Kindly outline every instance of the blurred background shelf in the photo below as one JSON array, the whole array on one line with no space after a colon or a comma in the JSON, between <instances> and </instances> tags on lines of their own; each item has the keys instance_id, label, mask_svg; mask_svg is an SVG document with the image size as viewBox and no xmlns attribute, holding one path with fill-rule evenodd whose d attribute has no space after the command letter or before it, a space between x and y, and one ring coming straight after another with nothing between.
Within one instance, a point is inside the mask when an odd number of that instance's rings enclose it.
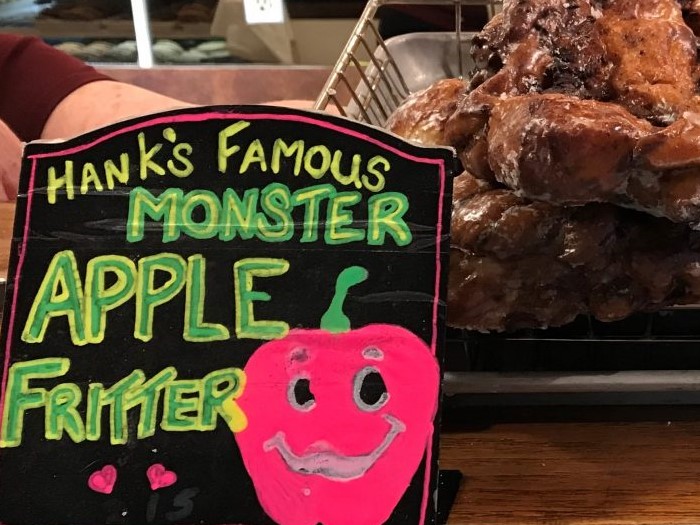
<instances>
[{"instance_id":1,"label":"blurred background shelf","mask_svg":"<svg viewBox=\"0 0 700 525\"><path fill-rule=\"evenodd\" d=\"M265 53L249 52L249 47L255 50L261 44L245 40L251 36L242 36L239 30L228 36L225 31L212 32L212 23L223 0L147 0L148 29L152 40L154 63L158 65L172 65L234 64L247 63L270 64L284 62L296 64L330 66L337 58L365 4L356 0L285 0L290 18L292 61L286 60ZM92 64L137 64L135 43L136 37L130 2L125 0L0 0L0 32L39 37L65 52ZM155 48L162 41L169 42L159 50ZM95 44L95 49L83 49L90 44ZM245 23L234 18L230 23ZM216 44L227 44L221 50Z\"/></svg>"},{"instance_id":2,"label":"blurred background shelf","mask_svg":"<svg viewBox=\"0 0 700 525\"><path fill-rule=\"evenodd\" d=\"M105 19L90 21L71 21L43 18L38 18L34 25L34 30L44 38L74 37L89 38L135 38L134 27L132 20ZM172 21L150 21L151 33L154 38L181 39L204 39L211 38L210 23L183 23Z\"/></svg>"}]
</instances>

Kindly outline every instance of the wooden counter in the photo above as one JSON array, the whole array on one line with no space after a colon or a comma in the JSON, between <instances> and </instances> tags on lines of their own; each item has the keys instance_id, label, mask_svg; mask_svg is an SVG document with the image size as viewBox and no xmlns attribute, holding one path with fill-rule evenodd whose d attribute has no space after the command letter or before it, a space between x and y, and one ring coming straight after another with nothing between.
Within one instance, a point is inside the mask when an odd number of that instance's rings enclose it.
<instances>
[{"instance_id":1,"label":"wooden counter","mask_svg":"<svg viewBox=\"0 0 700 525\"><path fill-rule=\"evenodd\" d=\"M642 422L597 421L499 423L481 430L444 432L442 439L441 467L461 470L465 476L448 524L463 525L625 525L700 524L700 409L652 408L648 414L668 414L669 420ZM632 410L635 418L646 419L644 410L626 409L620 413L621 419ZM595 408L600 416L617 409ZM677 421L676 414L683 411L685 421Z\"/></svg>"},{"instance_id":2,"label":"wooden counter","mask_svg":"<svg viewBox=\"0 0 700 525\"><path fill-rule=\"evenodd\" d=\"M8 264L10 249L10 243L12 236L14 213L15 207L13 203L0 203L0 277L5 278L7 277Z\"/></svg>"},{"instance_id":3,"label":"wooden counter","mask_svg":"<svg viewBox=\"0 0 700 525\"><path fill-rule=\"evenodd\" d=\"M449 521L452 525L676 525L700 523L700 408L677 408L575 409L563 407L545 413L520 410L505 418L497 419L492 411L454 411L445 417L449 429L442 434L441 468L461 470L465 476ZM12 204L0 204L0 273L6 276L14 208Z\"/></svg>"}]
</instances>

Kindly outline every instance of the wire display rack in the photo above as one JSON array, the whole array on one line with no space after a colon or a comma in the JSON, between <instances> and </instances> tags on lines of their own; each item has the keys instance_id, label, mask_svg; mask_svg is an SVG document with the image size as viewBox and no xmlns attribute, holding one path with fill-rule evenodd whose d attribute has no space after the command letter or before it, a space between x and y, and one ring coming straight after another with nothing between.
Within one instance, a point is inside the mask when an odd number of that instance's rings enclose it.
<instances>
[{"instance_id":1,"label":"wire display rack","mask_svg":"<svg viewBox=\"0 0 700 525\"><path fill-rule=\"evenodd\" d=\"M454 10L455 29L450 38L455 55L456 76L465 76L470 72L465 64L466 55L464 51L465 37L471 38L471 34L462 34L462 6L484 6L489 19L500 10L501 0L435 0L431 1L395 0L370 0L365 8L315 104L315 109L324 110L331 104L343 115L373 125L382 126L390 115L411 92L410 79L380 34L377 19L379 9L385 6L414 5L452 6Z\"/></svg>"},{"instance_id":2,"label":"wire display rack","mask_svg":"<svg viewBox=\"0 0 700 525\"><path fill-rule=\"evenodd\" d=\"M700 404L700 307L679 307L652 314L639 314L623 321L605 323L583 316L565 327L545 330L533 330L501 335L482 334L450 329L447 335L447 369L444 386L448 399L460 404L525 404L540 405L565 404ZM367 5L316 102L315 109L324 110L332 106L343 115L368 124L383 126L390 115L410 93L446 76L469 76L472 66L468 51L472 34L461 31L462 7L466 5L484 5L489 19L500 10L500 1L484 0L450 1L370 0ZM407 53L402 38L383 40L376 21L378 10L385 5L425 5L454 6L455 31L424 38ZM442 55L426 61L422 54L432 45ZM443 72L433 71L426 76L416 69L416 65L424 67L439 65Z\"/></svg>"}]
</instances>

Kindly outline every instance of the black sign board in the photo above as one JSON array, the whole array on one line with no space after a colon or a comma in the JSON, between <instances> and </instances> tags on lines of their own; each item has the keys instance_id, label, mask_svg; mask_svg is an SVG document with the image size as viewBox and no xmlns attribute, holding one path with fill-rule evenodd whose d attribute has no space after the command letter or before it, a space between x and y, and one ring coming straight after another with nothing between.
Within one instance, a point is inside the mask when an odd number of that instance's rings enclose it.
<instances>
[{"instance_id":1,"label":"black sign board","mask_svg":"<svg viewBox=\"0 0 700 525\"><path fill-rule=\"evenodd\" d=\"M453 153L448 149L416 147L380 130L335 117L271 107L209 107L170 112L128 121L60 143L31 143L25 151L3 324L2 423L0 434L0 522L5 525L77 525L224 524L339 525L433 523L441 349Z\"/></svg>"}]
</instances>

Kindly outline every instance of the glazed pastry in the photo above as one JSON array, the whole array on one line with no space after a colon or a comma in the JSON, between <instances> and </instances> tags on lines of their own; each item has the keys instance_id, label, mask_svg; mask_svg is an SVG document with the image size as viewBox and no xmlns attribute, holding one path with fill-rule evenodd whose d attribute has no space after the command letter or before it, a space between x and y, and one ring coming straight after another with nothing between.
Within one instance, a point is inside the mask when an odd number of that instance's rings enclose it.
<instances>
[{"instance_id":1,"label":"glazed pastry","mask_svg":"<svg viewBox=\"0 0 700 525\"><path fill-rule=\"evenodd\" d=\"M469 91L445 126L445 141L458 149L465 168L480 177L506 185L520 195L561 205L578 205L590 202L608 202L686 223L700 224L700 145L697 53L694 34L684 21L681 6L676 0L622 0L599 2L586 0L534 0L527 2L509 2L475 39L472 53L480 68ZM686 19L695 7L691 1L686 4ZM583 47L582 34L589 44Z\"/></svg>"},{"instance_id":2,"label":"glazed pastry","mask_svg":"<svg viewBox=\"0 0 700 525\"><path fill-rule=\"evenodd\" d=\"M390 117L386 124L386 128L406 139L427 145L443 145L447 143L444 133L445 123L455 110L460 98L466 91L466 86L464 82L458 79L446 79L437 82L425 89L410 95Z\"/></svg>"},{"instance_id":3,"label":"glazed pastry","mask_svg":"<svg viewBox=\"0 0 700 525\"><path fill-rule=\"evenodd\" d=\"M683 224L608 204L589 204L573 207L558 206L545 201L556 199L559 185L574 189L566 174L575 173L582 194L616 195L615 190L627 185L630 192L635 191L631 180L645 182L643 177L625 179L620 176L631 172L621 168L630 162L636 148L644 143L651 168L673 167L669 160L678 134L699 139L684 147L700 151L700 128L695 135L688 132L668 133L669 152L649 140L657 129L618 106L561 95L515 96L496 106L491 119L496 125L487 132L492 155L506 166L496 174L506 180L508 161L532 166L532 183L545 182L537 191L553 193L538 201L521 196L515 191L464 172L454 183L447 313L450 326L485 332L562 326L584 313L603 321L620 320L636 312L657 310L671 305L695 303L700 300L700 233ZM429 126L455 102L453 97L438 97L448 83L441 82L408 100L390 120L393 129L409 140L422 140L424 144L440 144L442 125ZM562 169L547 180L537 171L543 156ZM548 129L540 143L530 144L522 129ZM570 128L555 125L561 119L570 121L574 113L578 119ZM578 135L561 135L561 129L578 129ZM607 108L603 118L596 111L601 107ZM560 105L562 114L548 112ZM411 120L409 107L415 111Z\"/></svg>"},{"instance_id":4,"label":"glazed pastry","mask_svg":"<svg viewBox=\"0 0 700 525\"><path fill-rule=\"evenodd\" d=\"M695 36L692 31L684 22L680 6L676 0L615 0L605 4L602 16L597 19L596 24L605 49L604 57L611 65L611 70L609 90L613 100L626 108L634 115L645 118L658 125L668 125L681 116L683 112L698 106L696 83L697 79L697 56Z\"/></svg>"},{"instance_id":5,"label":"glazed pastry","mask_svg":"<svg viewBox=\"0 0 700 525\"><path fill-rule=\"evenodd\" d=\"M620 320L638 311L654 311L669 305L694 303L700 300L700 253L697 249L700 234L683 225L605 204L590 204L582 207L566 208L520 198L509 190L494 188L484 181L464 173L455 180L452 221L452 236L448 290L448 322L451 326L486 332L561 326L581 314L590 314L602 321Z\"/></svg>"},{"instance_id":6,"label":"glazed pastry","mask_svg":"<svg viewBox=\"0 0 700 525\"><path fill-rule=\"evenodd\" d=\"M474 39L472 53L478 68L464 93L456 80L442 81L410 97L389 120L390 129L413 141L454 146L468 173L456 178L451 229L452 240L448 298L448 322L453 326L482 331L505 331L562 325L585 313L604 321L619 320L632 314L700 301L700 117L698 60L694 33L700 34L700 0L510 0Z\"/></svg>"}]
</instances>

